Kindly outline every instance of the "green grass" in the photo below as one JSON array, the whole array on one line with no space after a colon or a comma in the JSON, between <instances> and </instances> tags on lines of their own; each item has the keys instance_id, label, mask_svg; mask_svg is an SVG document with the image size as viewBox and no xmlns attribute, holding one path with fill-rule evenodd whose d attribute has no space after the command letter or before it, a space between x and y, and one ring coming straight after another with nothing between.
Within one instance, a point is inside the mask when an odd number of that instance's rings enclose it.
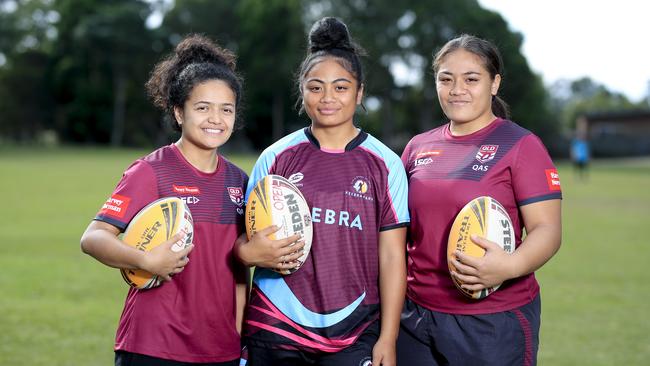
<instances>
[{"instance_id":1,"label":"green grass","mask_svg":"<svg viewBox=\"0 0 650 366\"><path fill-rule=\"evenodd\" d=\"M117 270L105 267L79 251L79 237L129 164L148 151L81 148L37 149L12 148L0 150L0 190L9 210L0 213L0 267L0 365L112 365L112 344L126 289ZM563 209L564 236L562 250L537 274L542 287L543 313L539 365L644 365L650 357L650 321L646 314L650 306L647 268L650 263L650 244L641 231L650 217L650 164L648 160L598 162L592 166L590 181L583 183L574 180L569 166L560 165L564 196ZM254 157L232 157L233 161L246 171L250 170Z\"/></svg>"},{"instance_id":2,"label":"green grass","mask_svg":"<svg viewBox=\"0 0 650 366\"><path fill-rule=\"evenodd\" d=\"M134 159L148 152L138 150L87 149L28 150L24 149L0 149L0 192L8 209L0 213L0 266L3 270L0 275L0 365L112 365L112 347L116 328L127 287L116 270L104 266L80 252L79 238L104 201L114 188L122 173ZM254 161L250 158L233 157L233 161L248 172Z\"/></svg>"}]
</instances>

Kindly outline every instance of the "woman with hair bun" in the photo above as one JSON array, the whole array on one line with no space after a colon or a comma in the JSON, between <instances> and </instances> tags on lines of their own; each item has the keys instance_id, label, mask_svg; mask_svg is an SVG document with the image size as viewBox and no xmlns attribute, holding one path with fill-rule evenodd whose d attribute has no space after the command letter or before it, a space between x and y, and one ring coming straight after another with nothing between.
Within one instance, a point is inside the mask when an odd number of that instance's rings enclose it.
<instances>
[{"instance_id":1,"label":"woman with hair bun","mask_svg":"<svg viewBox=\"0 0 650 366\"><path fill-rule=\"evenodd\" d=\"M311 251L301 268L289 275L282 276L268 269L256 268L245 324L245 342L247 346L249 366L268 365L329 365L344 366L375 365L395 365L395 343L399 327L399 318L405 292L405 234L409 221L406 177L399 157L379 141L354 125L356 107L362 104L364 80L360 59L361 49L351 41L346 25L336 18L323 18L314 24L309 35L309 50L299 70L300 109L309 116L311 124L282 138L264 151L253 168L247 195L261 178L269 174L277 174L289 179L299 187L311 208L314 231Z\"/></svg>"},{"instance_id":2,"label":"woman with hair bun","mask_svg":"<svg viewBox=\"0 0 650 366\"><path fill-rule=\"evenodd\" d=\"M193 35L182 40L171 55L156 65L146 87L155 104L169 115L173 127L182 134L176 142L158 149L133 163L125 172L109 200L113 205L104 205L81 237L81 249L108 267L145 270L164 279L162 286L146 290L129 289L117 331L115 347L115 365L123 366L138 365L238 365L240 354L240 331L246 297L247 270L236 261L232 253L236 238L243 232L243 199L248 176L218 153L218 148L228 141L234 129L241 99L241 81L235 70L235 56L203 36ZM179 252L173 252L170 247L180 237L174 237L148 252L139 251L123 243L118 237L138 211L152 201L169 196L179 197L187 203L194 220L193 245Z\"/></svg>"},{"instance_id":3,"label":"woman with hair bun","mask_svg":"<svg viewBox=\"0 0 650 366\"><path fill-rule=\"evenodd\" d=\"M507 104L498 96L503 74L503 64L499 51L492 43L471 35L462 35L447 42L434 56L433 67L439 103L450 122L414 137L405 148L402 157L409 179L409 205L412 218L408 251L408 285L398 344L398 362L404 365L535 365L538 346L541 305L538 284L533 274L556 253L561 244L561 188L557 171L540 139L532 133L509 120ZM512 220L515 249L510 255L494 242L474 235L471 240L486 251L480 259L457 251L448 265L447 248L451 226L460 210L470 201L481 196L491 196L501 203ZM471 291L480 291L502 284L497 290L481 300L467 297L455 287L453 279L463 283L462 288Z\"/></svg>"}]
</instances>

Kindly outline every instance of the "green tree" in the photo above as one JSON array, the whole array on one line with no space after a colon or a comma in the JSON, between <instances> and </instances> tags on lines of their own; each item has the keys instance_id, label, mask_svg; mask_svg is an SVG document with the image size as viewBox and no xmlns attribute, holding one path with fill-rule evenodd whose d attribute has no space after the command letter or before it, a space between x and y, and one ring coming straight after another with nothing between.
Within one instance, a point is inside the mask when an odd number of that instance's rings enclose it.
<instances>
[{"instance_id":1,"label":"green tree","mask_svg":"<svg viewBox=\"0 0 650 366\"><path fill-rule=\"evenodd\" d=\"M521 52L522 36L509 30L507 24L499 14L482 8L476 0L399 1L379 0L373 2L337 0L310 1L311 20L325 15L338 16L348 23L353 34L369 52L367 96L376 98L379 102L377 116L369 116L370 121L379 122L379 126L369 126L379 131L383 140L393 147L400 148L409 136L442 123L444 119L438 106L431 66L432 56L447 40L463 33L473 34L493 41L501 51L506 67L501 94L511 107L514 120L544 137L554 135L557 124L550 118L548 97L539 76L532 72ZM399 74L391 71L399 65L407 66L415 80L405 82L398 79Z\"/></svg>"},{"instance_id":2,"label":"green tree","mask_svg":"<svg viewBox=\"0 0 650 366\"><path fill-rule=\"evenodd\" d=\"M241 69L247 80L246 95L248 107L246 111L246 134L257 148L262 148L279 139L287 132L305 124L299 120L293 107L298 92L294 82L294 74L299 66L305 47L306 39L302 17L302 8L299 0L243 0L239 2L238 13L240 21L240 35L239 52Z\"/></svg>"},{"instance_id":3,"label":"green tree","mask_svg":"<svg viewBox=\"0 0 650 366\"><path fill-rule=\"evenodd\" d=\"M150 32L145 26L145 21L150 12L150 6L143 1L122 0L109 2L97 0L59 0L54 7L62 17L57 25L59 34L54 53L54 62L52 74L52 85L58 103L57 124L66 140L80 142L109 143L115 146L147 142L151 143L151 135L157 131L148 131L143 127L151 114L151 108L142 108L144 96L143 89L153 53ZM127 127L127 118L133 123Z\"/></svg>"}]
</instances>

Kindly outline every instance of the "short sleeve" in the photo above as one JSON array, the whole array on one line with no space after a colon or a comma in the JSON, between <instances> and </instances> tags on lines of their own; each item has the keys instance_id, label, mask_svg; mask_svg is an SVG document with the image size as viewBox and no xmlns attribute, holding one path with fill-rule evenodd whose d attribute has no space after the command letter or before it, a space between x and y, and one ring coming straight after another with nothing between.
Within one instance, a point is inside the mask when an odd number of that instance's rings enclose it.
<instances>
[{"instance_id":1,"label":"short sleeve","mask_svg":"<svg viewBox=\"0 0 650 366\"><path fill-rule=\"evenodd\" d=\"M395 157L387 161L388 177L387 198L383 204L380 231L388 230L397 227L405 226L410 222L410 218L408 208L408 182L402 161L394 154L391 155Z\"/></svg>"},{"instance_id":2,"label":"short sleeve","mask_svg":"<svg viewBox=\"0 0 650 366\"><path fill-rule=\"evenodd\" d=\"M541 141L537 136L531 134L526 136L519 141L518 151L512 172L513 186L516 201L519 206L550 199L562 199L560 179L558 172L551 159L545 147Z\"/></svg>"},{"instance_id":3,"label":"short sleeve","mask_svg":"<svg viewBox=\"0 0 650 366\"><path fill-rule=\"evenodd\" d=\"M152 167L147 163L139 159L129 167L124 173L121 179L115 189L97 214L95 220L106 222L124 231L131 219L144 207L148 204L159 198L156 178Z\"/></svg>"}]
</instances>

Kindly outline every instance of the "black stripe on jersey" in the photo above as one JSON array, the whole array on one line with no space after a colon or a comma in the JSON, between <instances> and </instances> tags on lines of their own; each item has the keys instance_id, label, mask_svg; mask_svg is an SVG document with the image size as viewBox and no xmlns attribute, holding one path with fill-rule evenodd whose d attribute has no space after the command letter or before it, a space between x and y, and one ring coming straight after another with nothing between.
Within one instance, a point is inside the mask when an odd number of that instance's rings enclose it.
<instances>
[{"instance_id":1,"label":"black stripe on jersey","mask_svg":"<svg viewBox=\"0 0 650 366\"><path fill-rule=\"evenodd\" d=\"M518 202L518 206L522 206L533 203L547 200L556 199L562 199L562 195L561 192L555 192L557 193L552 193L544 195L534 197L523 200Z\"/></svg>"},{"instance_id":2,"label":"black stripe on jersey","mask_svg":"<svg viewBox=\"0 0 650 366\"><path fill-rule=\"evenodd\" d=\"M107 223L116 227L122 232L124 232L124 231L128 225L129 224L124 224L123 222L113 219L107 216L95 216L94 220L103 222Z\"/></svg>"},{"instance_id":3,"label":"black stripe on jersey","mask_svg":"<svg viewBox=\"0 0 650 366\"><path fill-rule=\"evenodd\" d=\"M379 231L380 232L386 231L398 228L411 226L410 225L410 222L402 222L404 223L399 223L386 226L380 228Z\"/></svg>"}]
</instances>

